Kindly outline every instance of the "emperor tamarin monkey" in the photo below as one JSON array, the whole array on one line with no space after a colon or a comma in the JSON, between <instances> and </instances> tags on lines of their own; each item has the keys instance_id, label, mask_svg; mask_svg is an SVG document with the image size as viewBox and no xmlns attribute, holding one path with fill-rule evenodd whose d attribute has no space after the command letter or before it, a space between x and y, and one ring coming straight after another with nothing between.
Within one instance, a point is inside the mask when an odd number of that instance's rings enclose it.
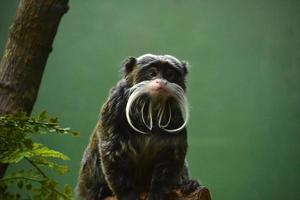
<instances>
[{"instance_id":1,"label":"emperor tamarin monkey","mask_svg":"<svg viewBox=\"0 0 300 200\"><path fill-rule=\"evenodd\" d=\"M122 65L123 77L111 90L108 98L101 110L100 119L90 139L82 160L77 189L79 196L88 200L101 200L108 196L114 195L120 200L138 200L141 193L148 192L150 200L163 200L168 192L173 188L180 187L187 191L194 190L199 186L198 182L189 179L185 158L187 149L187 135L186 126L189 116L189 109L185 92L186 88L185 81L187 73L187 64L170 55L158 55L146 54L136 58L130 57Z\"/></svg>"}]
</instances>

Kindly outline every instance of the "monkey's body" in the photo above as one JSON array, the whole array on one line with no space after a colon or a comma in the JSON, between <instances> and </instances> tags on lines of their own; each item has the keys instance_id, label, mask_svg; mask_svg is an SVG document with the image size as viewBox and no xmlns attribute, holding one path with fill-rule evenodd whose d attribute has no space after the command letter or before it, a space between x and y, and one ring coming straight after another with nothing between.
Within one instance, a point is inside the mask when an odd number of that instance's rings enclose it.
<instances>
[{"instance_id":1,"label":"monkey's body","mask_svg":"<svg viewBox=\"0 0 300 200\"><path fill-rule=\"evenodd\" d=\"M112 195L116 195L119 200L133 200L138 199L140 194L144 192L149 192L149 200L163 200L165 194L169 192L173 187L180 186L188 186L187 190L195 189L198 185L196 181L191 181L188 176L187 166L185 164L185 159L187 148L187 139L186 128L184 127L174 133L170 133L168 129L162 128L177 127L183 122L183 118L175 103L168 102L170 118L172 110L172 120L168 119L167 111L156 109L150 110L151 99L149 106L149 110L144 110L146 103L135 105L135 111L136 115L133 116L134 125L130 124L126 111L128 100L131 94L130 88L134 85L129 81L129 77L133 70L128 68L133 64L128 61L125 65L125 70L128 70L127 78L120 81L111 91L109 97L103 106L101 112L100 119L90 140L90 142L84 153L79 179L78 188L79 195L89 200L99 200ZM151 112L149 119L144 120L144 112ZM151 129L146 132L142 131L144 125ZM152 114L161 118L152 120ZM148 121L152 124L148 126ZM162 125L164 121L166 125Z\"/></svg>"}]
</instances>

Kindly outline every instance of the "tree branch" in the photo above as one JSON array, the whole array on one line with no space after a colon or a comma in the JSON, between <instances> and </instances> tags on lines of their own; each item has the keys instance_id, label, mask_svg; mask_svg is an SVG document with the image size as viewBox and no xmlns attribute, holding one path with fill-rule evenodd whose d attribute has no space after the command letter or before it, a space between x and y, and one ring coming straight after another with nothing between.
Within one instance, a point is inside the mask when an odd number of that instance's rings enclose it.
<instances>
[{"instance_id":1,"label":"tree branch","mask_svg":"<svg viewBox=\"0 0 300 200\"><path fill-rule=\"evenodd\" d=\"M17 12L15 21L11 27L3 58L2 58L0 66L0 115L13 114L19 111L23 111L30 115L36 99L44 70L50 51L51 53L53 41L57 31L58 26L62 17L68 9L68 0L45 0L41 1L31 0L21 0ZM8 165L4 163L0 163L0 178L2 178Z\"/></svg>"}]
</instances>

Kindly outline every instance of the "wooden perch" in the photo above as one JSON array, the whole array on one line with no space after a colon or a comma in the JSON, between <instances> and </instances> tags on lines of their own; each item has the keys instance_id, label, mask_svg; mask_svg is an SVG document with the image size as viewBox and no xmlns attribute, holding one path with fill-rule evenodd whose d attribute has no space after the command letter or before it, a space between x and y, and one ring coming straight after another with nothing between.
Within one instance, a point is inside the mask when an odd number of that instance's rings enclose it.
<instances>
[{"instance_id":1,"label":"wooden perch","mask_svg":"<svg viewBox=\"0 0 300 200\"><path fill-rule=\"evenodd\" d=\"M180 190L180 189L172 191L172 192L168 194L166 200L211 200L211 198L209 190L205 187L200 187L200 188L188 194L183 194ZM115 197L109 197L104 200L117 200L117 198ZM141 197L141 200L147 200L147 194L146 194Z\"/></svg>"}]
</instances>

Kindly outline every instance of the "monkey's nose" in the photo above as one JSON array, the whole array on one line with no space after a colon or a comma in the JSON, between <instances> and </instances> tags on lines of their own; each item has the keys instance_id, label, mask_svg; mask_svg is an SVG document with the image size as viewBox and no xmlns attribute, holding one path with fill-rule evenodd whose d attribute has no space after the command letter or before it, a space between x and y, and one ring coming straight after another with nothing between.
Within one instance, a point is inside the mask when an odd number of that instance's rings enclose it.
<instances>
[{"instance_id":1,"label":"monkey's nose","mask_svg":"<svg viewBox=\"0 0 300 200\"><path fill-rule=\"evenodd\" d=\"M163 85L167 85L167 81L162 79L156 79L155 82L156 84Z\"/></svg>"},{"instance_id":2,"label":"monkey's nose","mask_svg":"<svg viewBox=\"0 0 300 200\"><path fill-rule=\"evenodd\" d=\"M160 99L160 100L168 98L170 96L170 92L167 85L168 81L160 78L156 78L158 79L154 79L150 84L149 91L150 98L151 97L155 99Z\"/></svg>"}]
</instances>

